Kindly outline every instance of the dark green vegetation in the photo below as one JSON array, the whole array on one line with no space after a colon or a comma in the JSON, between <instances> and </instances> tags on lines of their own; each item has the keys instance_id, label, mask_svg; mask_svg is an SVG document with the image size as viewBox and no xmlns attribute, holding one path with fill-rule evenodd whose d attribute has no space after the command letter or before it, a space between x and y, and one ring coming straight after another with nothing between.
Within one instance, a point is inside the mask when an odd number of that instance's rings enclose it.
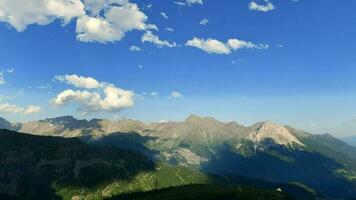
<instances>
[{"instance_id":1,"label":"dark green vegetation","mask_svg":"<svg viewBox=\"0 0 356 200\"><path fill-rule=\"evenodd\" d=\"M36 136L0 129L0 199L101 199L136 192L144 192L171 187L195 184L211 184L215 186L190 186L174 189L172 195L181 192L192 194L191 198L200 196L203 191L209 191L216 198L226 193L232 197L239 196L247 198L251 195L252 199L258 196L266 198L271 197L278 199L286 199L284 191L298 199L313 199L314 195L302 188L293 184L280 184L234 176L212 176L180 166L170 167L163 164L154 163L140 154L127 150L122 150L108 146L91 146L86 144L78 139L67 139L58 137ZM244 185L242 191L235 187L227 187L223 185ZM276 192L279 187L284 192Z\"/></svg>"},{"instance_id":2,"label":"dark green vegetation","mask_svg":"<svg viewBox=\"0 0 356 200\"><path fill-rule=\"evenodd\" d=\"M138 174L146 171L150 171L154 170L154 164L143 156L139 154L126 150L119 150L113 147L93 147L89 146L77 139L68 139L53 137L44 137L27 135L5 130L0 130L0 193L5 193L10 196L28 199L60 199L53 187L55 184L57 188L70 186L77 188L94 188L101 184L105 184L114 180L124 180L128 181Z\"/></svg>"},{"instance_id":3,"label":"dark green vegetation","mask_svg":"<svg viewBox=\"0 0 356 200\"><path fill-rule=\"evenodd\" d=\"M286 194L282 192L269 190L260 190L255 188L241 187L224 186L208 185L188 185L185 186L170 188L147 192L142 192L118 196L106 199L109 200L286 200L293 199Z\"/></svg>"}]
</instances>

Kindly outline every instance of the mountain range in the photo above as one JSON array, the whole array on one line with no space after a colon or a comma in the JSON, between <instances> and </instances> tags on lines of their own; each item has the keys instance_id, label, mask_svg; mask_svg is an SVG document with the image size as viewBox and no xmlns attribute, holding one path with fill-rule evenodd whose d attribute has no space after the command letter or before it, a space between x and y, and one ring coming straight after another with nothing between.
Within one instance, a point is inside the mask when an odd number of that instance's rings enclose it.
<instances>
[{"instance_id":1,"label":"mountain range","mask_svg":"<svg viewBox=\"0 0 356 200\"><path fill-rule=\"evenodd\" d=\"M103 148L109 145L132 151L145 156L149 161L172 167L179 167L208 174L214 174L218 176L242 176L254 179L261 179L272 182L292 183L329 198L356 198L356 148L351 146L329 134L321 135L314 135L298 129L269 122L260 122L250 126L244 126L236 122L225 123L209 117L201 117L193 115L180 122L145 123L135 120L125 119L114 121L100 119L86 120L78 120L71 116L67 116L23 123L11 123L4 119L0 119L0 128L43 136L57 136L67 138L76 138L93 147Z\"/></svg>"},{"instance_id":2,"label":"mountain range","mask_svg":"<svg viewBox=\"0 0 356 200\"><path fill-rule=\"evenodd\" d=\"M141 154L111 146L93 146L85 143L77 138L68 138L30 135L2 129L0 133L0 189L0 199L31 199L35 200L42 199L62 199L66 200L81 199L184 199L260 199L289 199L293 197L297 199L313 199L316 194L301 185L295 184L274 183L238 176L222 176L210 175L181 166L169 166L162 163L151 161Z\"/></svg>"},{"instance_id":3,"label":"mountain range","mask_svg":"<svg viewBox=\"0 0 356 200\"><path fill-rule=\"evenodd\" d=\"M350 145L354 146L355 148L356 146L356 136L351 136L349 137L343 138L343 141L349 144Z\"/></svg>"}]
</instances>

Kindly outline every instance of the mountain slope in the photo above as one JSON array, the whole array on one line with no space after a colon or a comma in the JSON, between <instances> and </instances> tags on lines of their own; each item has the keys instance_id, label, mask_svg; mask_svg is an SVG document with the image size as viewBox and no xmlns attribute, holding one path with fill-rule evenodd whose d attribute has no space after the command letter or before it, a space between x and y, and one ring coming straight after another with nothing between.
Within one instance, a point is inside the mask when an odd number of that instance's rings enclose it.
<instances>
[{"instance_id":1,"label":"mountain slope","mask_svg":"<svg viewBox=\"0 0 356 200\"><path fill-rule=\"evenodd\" d=\"M62 117L27 123L19 125L20 129L43 135L55 135L67 137L77 136L87 143L95 145L112 145L125 149L129 149L143 154L152 160L175 166L183 166L209 173L224 175L239 175L279 182L299 182L307 185L327 196L334 197L356 197L356 148L352 147L329 135L320 136L307 133L303 131L269 122L262 122L246 127L234 122L225 123L209 117L201 117L193 115L181 122L150 123L146 124L138 121L125 119L116 122L107 120L94 119L89 121L85 120L77 120L72 117Z\"/></svg>"},{"instance_id":2,"label":"mountain slope","mask_svg":"<svg viewBox=\"0 0 356 200\"><path fill-rule=\"evenodd\" d=\"M164 189L143 193L135 193L127 195L123 195L107 199L110 200L174 200L233 200L282 200L293 199L283 192L267 190L256 190L255 188L237 187L228 186L204 185L188 185L186 186Z\"/></svg>"},{"instance_id":3,"label":"mountain slope","mask_svg":"<svg viewBox=\"0 0 356 200\"><path fill-rule=\"evenodd\" d=\"M89 146L77 139L66 139L54 137L43 137L27 135L5 130L0 130L0 169L0 194L6 194L14 197L28 199L60 199L51 186L54 184L65 184L75 185L86 188L94 187L99 184L118 179L127 180L144 171L150 171L154 170L154 164L141 155L125 150L121 150L111 147L93 147Z\"/></svg>"},{"instance_id":4,"label":"mountain slope","mask_svg":"<svg viewBox=\"0 0 356 200\"><path fill-rule=\"evenodd\" d=\"M78 120L71 116L61 116L63 117L50 118L43 120L35 121L19 124L18 125L17 129L12 129L22 132L34 134L39 135L46 135L68 137L83 137L87 136L96 137L101 137L114 132L128 132L141 131L145 125L141 122L127 119L123 119L115 122L114 121L99 119L85 120Z\"/></svg>"},{"instance_id":5,"label":"mountain slope","mask_svg":"<svg viewBox=\"0 0 356 200\"><path fill-rule=\"evenodd\" d=\"M185 167L172 167L151 162L139 154L124 150L120 150L114 147L100 146L89 146L78 139L28 135L6 130L0 130L0 170L0 199L101 199L123 194L139 191L149 191L157 189L193 184L207 184L222 185L227 184L248 185L252 186L257 185L270 191L280 187L283 191L290 191L293 196L311 200L314 195L295 185L272 183L240 177L226 177L210 176L198 171L191 170ZM255 189L258 193L261 189Z\"/></svg>"}]
</instances>

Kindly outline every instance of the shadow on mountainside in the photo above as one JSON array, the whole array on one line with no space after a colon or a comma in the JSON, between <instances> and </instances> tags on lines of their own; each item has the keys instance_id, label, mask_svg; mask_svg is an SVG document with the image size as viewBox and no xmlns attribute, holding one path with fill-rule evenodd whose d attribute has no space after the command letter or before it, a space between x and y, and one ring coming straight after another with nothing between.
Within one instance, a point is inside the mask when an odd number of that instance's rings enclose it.
<instances>
[{"instance_id":1,"label":"shadow on mountainside","mask_svg":"<svg viewBox=\"0 0 356 200\"><path fill-rule=\"evenodd\" d=\"M332 198L347 197L356 197L356 184L353 182L349 182L335 174L337 169L341 169L342 165L331 159L325 157L320 154L301 150L292 151L278 147L271 148L267 151L257 151L255 155L249 156L243 156L232 149L228 146L223 146L216 152L216 156L208 162L202 167L203 171L214 174L223 175L238 175L266 180L276 182L301 182L315 189L322 194Z\"/></svg>"},{"instance_id":2,"label":"shadow on mountainside","mask_svg":"<svg viewBox=\"0 0 356 200\"><path fill-rule=\"evenodd\" d=\"M145 144L150 141L155 141L156 137L145 136L141 136L141 135L135 132L131 132L127 133L112 133L98 139L93 139L90 137L83 138L83 140L90 144L95 145L101 146L108 145L117 147L121 149L125 149L132 150L141 154L147 157L151 160L155 160L155 158L160 154L158 153L160 152L149 149Z\"/></svg>"},{"instance_id":3,"label":"shadow on mountainside","mask_svg":"<svg viewBox=\"0 0 356 200\"><path fill-rule=\"evenodd\" d=\"M293 199L287 195L287 194L273 190L265 190L253 188L236 186L230 186L208 185L185 185L187 186L173 187L168 188L147 192L138 192L130 194L118 195L105 200L288 200Z\"/></svg>"},{"instance_id":4,"label":"shadow on mountainside","mask_svg":"<svg viewBox=\"0 0 356 200\"><path fill-rule=\"evenodd\" d=\"M155 164L144 156L129 150L121 150L115 147L101 146L92 146L88 145L76 138L65 138L37 136L19 133L7 130L0 130L0 197L10 197L16 199L61 199L56 195L54 187L89 188L95 188L102 184L115 180L129 181L138 174L142 172L155 171Z\"/></svg>"}]
</instances>

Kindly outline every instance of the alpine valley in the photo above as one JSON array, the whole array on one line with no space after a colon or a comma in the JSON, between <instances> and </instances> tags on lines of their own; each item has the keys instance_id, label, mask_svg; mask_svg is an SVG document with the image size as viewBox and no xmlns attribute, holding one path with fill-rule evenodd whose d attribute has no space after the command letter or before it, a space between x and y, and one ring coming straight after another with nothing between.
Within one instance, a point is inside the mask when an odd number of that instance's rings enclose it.
<instances>
[{"instance_id":1,"label":"alpine valley","mask_svg":"<svg viewBox=\"0 0 356 200\"><path fill-rule=\"evenodd\" d=\"M315 135L287 126L279 125L272 122L260 122L250 126L244 126L236 122L223 123L213 118L192 115L185 120L177 122L145 123L129 119L114 121L101 119L79 120L71 116L67 116L23 123L11 123L4 119L0 121L0 199L7 199L177 199L347 199L356 198L356 148L345 143L329 134Z\"/></svg>"}]
</instances>

